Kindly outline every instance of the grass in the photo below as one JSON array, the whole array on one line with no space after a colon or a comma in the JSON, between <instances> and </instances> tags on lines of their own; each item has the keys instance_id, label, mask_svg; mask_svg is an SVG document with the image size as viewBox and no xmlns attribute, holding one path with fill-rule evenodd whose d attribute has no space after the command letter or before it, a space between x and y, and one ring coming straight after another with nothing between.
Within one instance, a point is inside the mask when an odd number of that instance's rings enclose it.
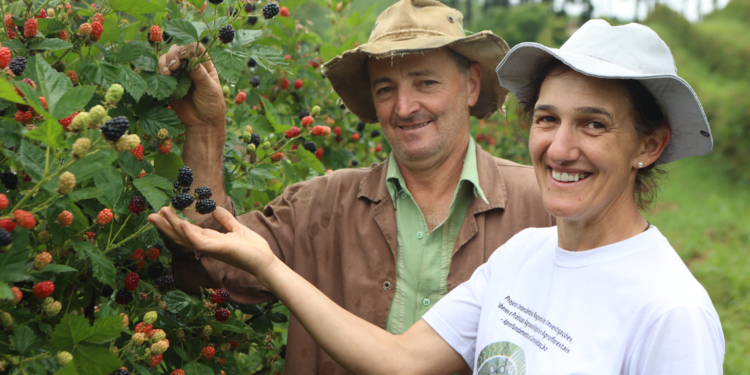
<instances>
[{"instance_id":1,"label":"grass","mask_svg":"<svg viewBox=\"0 0 750 375\"><path fill-rule=\"evenodd\" d=\"M724 373L728 375L750 374L750 190L748 186L736 183L719 168L715 168L712 159L705 157L695 157L682 160L668 166L669 178L661 183L662 192L656 206L645 215L670 241L695 276L707 290L720 317L726 341L726 351Z\"/></svg>"}]
</instances>

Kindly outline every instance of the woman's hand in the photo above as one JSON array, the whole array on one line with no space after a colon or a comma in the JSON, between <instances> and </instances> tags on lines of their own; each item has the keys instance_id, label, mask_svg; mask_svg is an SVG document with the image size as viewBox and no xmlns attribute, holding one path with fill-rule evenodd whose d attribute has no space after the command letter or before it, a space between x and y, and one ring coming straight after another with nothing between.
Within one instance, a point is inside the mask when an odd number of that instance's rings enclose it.
<instances>
[{"instance_id":1,"label":"woman's hand","mask_svg":"<svg viewBox=\"0 0 750 375\"><path fill-rule=\"evenodd\" d=\"M277 259L271 250L266 240L259 235L240 223L224 208L218 207L212 215L217 222L227 229L229 233L221 233L214 230L199 227L179 218L171 208L163 207L158 214L151 214L148 218L162 233L181 245L200 251L210 257L226 263L234 265L255 275L262 282L263 277Z\"/></svg>"}]
</instances>

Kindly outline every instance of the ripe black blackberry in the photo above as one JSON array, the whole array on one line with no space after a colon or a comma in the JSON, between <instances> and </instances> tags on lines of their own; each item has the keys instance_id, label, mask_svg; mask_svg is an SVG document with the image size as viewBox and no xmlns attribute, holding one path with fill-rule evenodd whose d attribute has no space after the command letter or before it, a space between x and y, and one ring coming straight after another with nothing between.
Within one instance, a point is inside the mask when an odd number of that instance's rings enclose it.
<instances>
[{"instance_id":1,"label":"ripe black blackberry","mask_svg":"<svg viewBox=\"0 0 750 375\"><path fill-rule=\"evenodd\" d=\"M126 133L129 129L130 125L128 119L124 116L119 116L106 121L104 126L101 127L102 133L107 140L115 142Z\"/></svg>"},{"instance_id":2,"label":"ripe black blackberry","mask_svg":"<svg viewBox=\"0 0 750 375\"><path fill-rule=\"evenodd\" d=\"M210 188L211 187L199 187L195 189L195 193L197 194L199 200L207 199L211 197L212 196L212 192Z\"/></svg>"},{"instance_id":3,"label":"ripe black blackberry","mask_svg":"<svg viewBox=\"0 0 750 375\"><path fill-rule=\"evenodd\" d=\"M256 4L253 2L249 2L244 5L244 9L246 13L254 13L257 8ZM257 22L257 18L256 16L256 20Z\"/></svg>"},{"instance_id":4,"label":"ripe black blackberry","mask_svg":"<svg viewBox=\"0 0 750 375\"><path fill-rule=\"evenodd\" d=\"M282 345L279 355L282 359L285 359L286 353L286 345Z\"/></svg>"},{"instance_id":5,"label":"ripe black blackberry","mask_svg":"<svg viewBox=\"0 0 750 375\"><path fill-rule=\"evenodd\" d=\"M112 287L108 285L107 285L102 288L101 295L102 296L106 298L112 297L111 296L114 291Z\"/></svg>"},{"instance_id":6,"label":"ripe black blackberry","mask_svg":"<svg viewBox=\"0 0 750 375\"><path fill-rule=\"evenodd\" d=\"M27 60L23 57L18 56L12 59L9 64L8 67L16 76L21 76L23 73L25 69Z\"/></svg>"},{"instance_id":7,"label":"ripe black blackberry","mask_svg":"<svg viewBox=\"0 0 750 375\"><path fill-rule=\"evenodd\" d=\"M198 213L203 214L208 214L216 210L216 202L212 199L203 199L198 201L197 202L195 208Z\"/></svg>"},{"instance_id":8,"label":"ripe black blackberry","mask_svg":"<svg viewBox=\"0 0 750 375\"><path fill-rule=\"evenodd\" d=\"M124 369L118 369L111 373L110 375L131 375L131 374L128 370Z\"/></svg>"},{"instance_id":9,"label":"ripe black blackberry","mask_svg":"<svg viewBox=\"0 0 750 375\"><path fill-rule=\"evenodd\" d=\"M149 277L155 280L162 276L164 272L164 267L162 263L158 261L157 261L153 263L148 267L147 273Z\"/></svg>"},{"instance_id":10,"label":"ripe black blackberry","mask_svg":"<svg viewBox=\"0 0 750 375\"><path fill-rule=\"evenodd\" d=\"M188 187L186 187L180 186L179 182L175 181L174 186L173 184L173 189L176 194L185 193L189 192L190 188Z\"/></svg>"},{"instance_id":11,"label":"ripe black blackberry","mask_svg":"<svg viewBox=\"0 0 750 375\"><path fill-rule=\"evenodd\" d=\"M0 173L0 180L5 187L6 189L11 190L16 189L18 185L18 179L17 174L16 174L12 172L4 172Z\"/></svg>"},{"instance_id":12,"label":"ripe black blackberry","mask_svg":"<svg viewBox=\"0 0 750 375\"><path fill-rule=\"evenodd\" d=\"M359 162L356 160L352 160L352 166L356 166L354 167L358 166Z\"/></svg>"},{"instance_id":13,"label":"ripe black blackberry","mask_svg":"<svg viewBox=\"0 0 750 375\"><path fill-rule=\"evenodd\" d=\"M239 12L240 11L232 6L229 6L228 9L228 14L232 17L236 17L238 14Z\"/></svg>"},{"instance_id":14,"label":"ripe black blackberry","mask_svg":"<svg viewBox=\"0 0 750 375\"><path fill-rule=\"evenodd\" d=\"M209 0L210 3L215 5L219 5L219 4L223 3L223 0Z\"/></svg>"},{"instance_id":15,"label":"ripe black blackberry","mask_svg":"<svg viewBox=\"0 0 750 375\"><path fill-rule=\"evenodd\" d=\"M131 259L126 259L117 265L122 268L121 271L122 273L135 272L137 271L137 264Z\"/></svg>"},{"instance_id":16,"label":"ripe black blackberry","mask_svg":"<svg viewBox=\"0 0 750 375\"><path fill-rule=\"evenodd\" d=\"M171 43L173 38L172 37L172 36L165 31L162 31L162 35L164 43ZM149 39L150 41L150 38Z\"/></svg>"},{"instance_id":17,"label":"ripe black blackberry","mask_svg":"<svg viewBox=\"0 0 750 375\"><path fill-rule=\"evenodd\" d=\"M255 133L254 132L251 136L250 143L254 144L257 147L255 148L259 147L261 139L259 134Z\"/></svg>"},{"instance_id":18,"label":"ripe black blackberry","mask_svg":"<svg viewBox=\"0 0 750 375\"><path fill-rule=\"evenodd\" d=\"M377 130L373 130L370 134L372 138L374 138L380 136L380 131Z\"/></svg>"},{"instance_id":19,"label":"ripe black blackberry","mask_svg":"<svg viewBox=\"0 0 750 375\"><path fill-rule=\"evenodd\" d=\"M303 110L299 112L298 117L301 121L304 117L306 117L310 115L310 112L306 110Z\"/></svg>"},{"instance_id":20,"label":"ripe black blackberry","mask_svg":"<svg viewBox=\"0 0 750 375\"><path fill-rule=\"evenodd\" d=\"M271 19L275 17L279 13L280 9L277 3L273 2L269 3L267 3L263 8L263 14L265 19Z\"/></svg>"},{"instance_id":21,"label":"ripe black blackberry","mask_svg":"<svg viewBox=\"0 0 750 375\"><path fill-rule=\"evenodd\" d=\"M316 144L312 141L308 141L303 144L303 148L311 152L311 153L315 153L317 149L317 148Z\"/></svg>"},{"instance_id":22,"label":"ripe black blackberry","mask_svg":"<svg viewBox=\"0 0 750 375\"><path fill-rule=\"evenodd\" d=\"M250 84L255 88L257 88L261 83L260 78L259 76L255 76L250 80Z\"/></svg>"},{"instance_id":23,"label":"ripe black blackberry","mask_svg":"<svg viewBox=\"0 0 750 375\"><path fill-rule=\"evenodd\" d=\"M7 246L11 244L13 240L12 234L5 229L1 228L0 229L0 246Z\"/></svg>"},{"instance_id":24,"label":"ripe black blackberry","mask_svg":"<svg viewBox=\"0 0 750 375\"><path fill-rule=\"evenodd\" d=\"M118 304L125 305L133 301L134 298L132 292L131 292L126 289L120 289L119 291L118 289L116 296L115 295L115 300Z\"/></svg>"},{"instance_id":25,"label":"ripe black blackberry","mask_svg":"<svg viewBox=\"0 0 750 375\"><path fill-rule=\"evenodd\" d=\"M361 121L357 123L357 131L361 132L365 129L366 125L364 122Z\"/></svg>"},{"instance_id":26,"label":"ripe black blackberry","mask_svg":"<svg viewBox=\"0 0 750 375\"><path fill-rule=\"evenodd\" d=\"M172 276L166 275L165 276L161 276L159 277L155 280L155 284L159 290L160 291L164 291L169 290L173 287L174 283L174 280Z\"/></svg>"},{"instance_id":27,"label":"ripe black blackberry","mask_svg":"<svg viewBox=\"0 0 750 375\"><path fill-rule=\"evenodd\" d=\"M209 40L209 38L207 35L205 36L201 39L201 43L204 45L208 44Z\"/></svg>"},{"instance_id":28,"label":"ripe black blackberry","mask_svg":"<svg viewBox=\"0 0 750 375\"><path fill-rule=\"evenodd\" d=\"M345 110L346 110L346 105L343 103L342 103L339 105L340 109Z\"/></svg>"},{"instance_id":29,"label":"ripe black blackberry","mask_svg":"<svg viewBox=\"0 0 750 375\"><path fill-rule=\"evenodd\" d=\"M183 187L190 187L193 181L193 174L192 170L188 167L184 166L179 169L177 181L178 184Z\"/></svg>"},{"instance_id":30,"label":"ripe black blackberry","mask_svg":"<svg viewBox=\"0 0 750 375\"><path fill-rule=\"evenodd\" d=\"M257 66L257 61L252 58L250 58L247 63L247 66L251 68L253 68Z\"/></svg>"},{"instance_id":31,"label":"ripe black blackberry","mask_svg":"<svg viewBox=\"0 0 750 375\"><path fill-rule=\"evenodd\" d=\"M235 32L231 25L226 25L222 27L221 27L219 31L219 38L223 43L227 44L232 42L234 38L235 34Z\"/></svg>"},{"instance_id":32,"label":"ripe black blackberry","mask_svg":"<svg viewBox=\"0 0 750 375\"><path fill-rule=\"evenodd\" d=\"M173 197L172 201L172 205L175 209L179 210L183 210L191 205L194 201L193 195L186 193L180 193Z\"/></svg>"},{"instance_id":33,"label":"ripe black blackberry","mask_svg":"<svg viewBox=\"0 0 750 375\"><path fill-rule=\"evenodd\" d=\"M258 19L258 17L256 16L248 16L247 21L247 23L253 26L257 23Z\"/></svg>"}]
</instances>

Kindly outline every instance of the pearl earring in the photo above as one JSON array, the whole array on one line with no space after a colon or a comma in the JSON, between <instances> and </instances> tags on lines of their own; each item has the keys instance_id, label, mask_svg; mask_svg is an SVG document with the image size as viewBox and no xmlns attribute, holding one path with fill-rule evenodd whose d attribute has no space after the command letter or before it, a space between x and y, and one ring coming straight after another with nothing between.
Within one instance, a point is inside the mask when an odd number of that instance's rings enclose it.
<instances>
[{"instance_id":1,"label":"pearl earring","mask_svg":"<svg viewBox=\"0 0 750 375\"><path fill-rule=\"evenodd\" d=\"M639 170L641 168L643 168L643 162L638 162L638 166Z\"/></svg>"}]
</instances>

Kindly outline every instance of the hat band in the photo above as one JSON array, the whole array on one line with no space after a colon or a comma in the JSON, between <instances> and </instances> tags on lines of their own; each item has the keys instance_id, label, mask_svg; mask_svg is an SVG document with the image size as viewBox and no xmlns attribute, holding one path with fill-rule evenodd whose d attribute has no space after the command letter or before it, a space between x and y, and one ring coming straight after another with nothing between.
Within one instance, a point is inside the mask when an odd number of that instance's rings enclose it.
<instances>
[{"instance_id":1,"label":"hat band","mask_svg":"<svg viewBox=\"0 0 750 375\"><path fill-rule=\"evenodd\" d=\"M423 29L410 29L406 30L401 30L389 32L383 34L368 42L373 43L381 40L385 38L389 41L396 41L400 40L413 39L417 37L436 36L453 36L446 33Z\"/></svg>"}]
</instances>

